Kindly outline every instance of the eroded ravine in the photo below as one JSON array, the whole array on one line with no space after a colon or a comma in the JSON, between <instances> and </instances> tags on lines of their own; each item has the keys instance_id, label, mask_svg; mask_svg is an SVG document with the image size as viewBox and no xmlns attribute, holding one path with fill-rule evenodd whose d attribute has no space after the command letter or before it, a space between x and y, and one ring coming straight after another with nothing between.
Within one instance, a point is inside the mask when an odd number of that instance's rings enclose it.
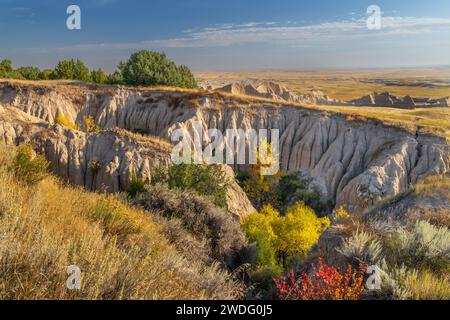
<instances>
[{"instance_id":1,"label":"eroded ravine","mask_svg":"<svg viewBox=\"0 0 450 320\"><path fill-rule=\"evenodd\" d=\"M199 93L156 90L151 91L114 88L103 92L74 86L52 88L2 84L0 88L0 100L5 105L12 106L52 124L60 113L72 121L82 125L85 116L92 116L100 127L105 130L122 129L168 139L174 130L184 127L191 135L198 134L195 123L200 122L203 129L218 129L223 132L227 129L280 129L280 157L282 171L301 172L312 179L312 183L319 188L324 197L337 205L348 205L351 211L360 212L380 200L398 195L406 191L414 184L428 175L445 173L449 171L449 143L443 138L409 131L402 128L386 125L377 120L357 121L348 121L345 116L286 105L277 105L261 102L250 102L203 92ZM136 154L131 155L128 151L119 152L120 156L111 151L120 146L126 149L131 141L107 140L111 130L98 135L87 135L83 133L57 133L59 141L46 149L54 149L53 159L59 158L68 163L68 167L77 168L79 159L92 160L91 154L104 159L113 170L105 170L97 187L118 183L116 175L126 163L133 163L132 167L137 166L139 174L146 172L151 175L152 163L146 164L154 156L136 148ZM7 139L7 123L0 124L0 138ZM72 141L84 140L73 144L86 146L82 151L73 146ZM123 179L123 184L129 178L129 174L119 174ZM86 175L85 171L74 176ZM86 185L89 178L83 178ZM108 151L112 154L108 159Z\"/></svg>"}]
</instances>

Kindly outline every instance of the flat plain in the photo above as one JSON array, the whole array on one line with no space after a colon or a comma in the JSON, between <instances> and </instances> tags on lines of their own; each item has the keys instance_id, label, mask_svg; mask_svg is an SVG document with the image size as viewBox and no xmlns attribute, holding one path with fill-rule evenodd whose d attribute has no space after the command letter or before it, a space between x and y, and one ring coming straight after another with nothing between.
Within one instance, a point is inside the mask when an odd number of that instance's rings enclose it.
<instances>
[{"instance_id":1,"label":"flat plain","mask_svg":"<svg viewBox=\"0 0 450 320\"><path fill-rule=\"evenodd\" d=\"M198 83L203 86L219 87L232 82L239 82L243 81L256 82L270 81L282 84L289 88L292 92L303 94L313 90L320 90L333 99L348 101L376 92L387 92L396 96L410 96L414 98L424 98L437 99L450 96L450 67L440 68L410 69L360 70L310 71L269 71L235 72L199 72L195 73ZM379 119L391 123L396 123L420 127L446 137L450 139L450 108L417 108L413 110L406 110L393 108L348 106L320 106L316 105L311 107L323 110L341 113L351 116Z\"/></svg>"},{"instance_id":2,"label":"flat plain","mask_svg":"<svg viewBox=\"0 0 450 320\"><path fill-rule=\"evenodd\" d=\"M195 76L200 84L209 84L216 86L237 81L271 81L281 83L287 86L294 92L302 93L315 89L323 91L332 98L342 100L351 100L375 92L389 92L394 95L403 96L410 95L414 97L440 98L450 96L450 68L414 69L356 70L314 71L264 71L242 72L196 72Z\"/></svg>"}]
</instances>

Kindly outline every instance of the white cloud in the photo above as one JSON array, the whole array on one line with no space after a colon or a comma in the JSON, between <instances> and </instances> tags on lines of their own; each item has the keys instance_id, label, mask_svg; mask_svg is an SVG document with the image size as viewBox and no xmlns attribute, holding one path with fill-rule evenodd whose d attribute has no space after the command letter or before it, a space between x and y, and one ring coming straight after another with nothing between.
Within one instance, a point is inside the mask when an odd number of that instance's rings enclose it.
<instances>
[{"instance_id":1,"label":"white cloud","mask_svg":"<svg viewBox=\"0 0 450 320\"><path fill-rule=\"evenodd\" d=\"M62 51L71 50L123 49L148 49L181 48L214 47L263 43L274 43L293 47L304 46L309 46L319 43L326 43L332 41L341 41L365 38L407 36L444 31L450 31L450 19L440 18L395 17L389 16L382 18L382 30L367 30L365 18L362 18L305 25L295 24L291 22L283 25L275 22L251 22L239 24L229 24L217 25L201 29L183 30L183 36L176 38L125 43L83 44L57 48L36 48L32 49L41 51L50 50L58 50Z\"/></svg>"}]
</instances>

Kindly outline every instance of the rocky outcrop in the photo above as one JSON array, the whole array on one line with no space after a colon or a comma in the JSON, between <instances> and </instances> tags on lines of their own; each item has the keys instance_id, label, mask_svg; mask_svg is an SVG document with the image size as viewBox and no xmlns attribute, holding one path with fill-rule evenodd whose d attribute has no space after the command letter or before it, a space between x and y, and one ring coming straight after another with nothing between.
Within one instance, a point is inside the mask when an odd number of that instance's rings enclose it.
<instances>
[{"instance_id":1,"label":"rocky outcrop","mask_svg":"<svg viewBox=\"0 0 450 320\"><path fill-rule=\"evenodd\" d=\"M206 89L229 93L236 95L244 95L270 99L279 101L303 104L345 106L366 106L383 107L405 109L425 108L434 107L450 107L450 98L448 97L437 99L424 98L407 96L401 97L396 96L388 92L379 93L375 92L350 101L342 101L330 98L323 92L319 90L310 90L309 92L302 94L293 93L288 87L274 82L234 82L224 86L214 89L210 86Z\"/></svg>"},{"instance_id":2,"label":"rocky outcrop","mask_svg":"<svg viewBox=\"0 0 450 320\"><path fill-rule=\"evenodd\" d=\"M72 108L78 108L75 117L80 125L85 115L91 115L104 130L119 128L169 140L173 131L180 128L186 129L192 136L199 135L207 129L217 129L225 133L227 129L278 129L280 133L280 155L281 169L288 172L300 172L310 178L312 182L321 192L325 200L329 200L338 206L345 205L353 212L361 212L381 200L395 196L406 191L418 181L429 175L445 173L449 171L449 143L443 138L423 134L419 131L410 131L374 120L361 121L357 120L350 121L341 115L301 108L297 106L259 102L250 102L214 93L188 93L152 90L144 91L119 88L112 93L98 94L87 94L84 104L78 107L74 105L60 112L71 112ZM45 99L26 104L45 109ZM116 144L111 142L104 142L113 149ZM31 114L36 114L35 109L26 110ZM92 137L88 144L96 143ZM245 167L235 166L236 171ZM50 113L53 108L47 108Z\"/></svg>"},{"instance_id":3,"label":"rocky outcrop","mask_svg":"<svg viewBox=\"0 0 450 320\"><path fill-rule=\"evenodd\" d=\"M86 95L84 94L78 97L74 95L74 91L68 90L57 90L59 89L43 86L29 86L15 85L7 82L5 83L0 83L0 102L9 105L14 106L27 113L53 124L56 120L57 114L64 114L69 121L75 122L76 116L78 112L80 99L84 99Z\"/></svg>"},{"instance_id":4,"label":"rocky outcrop","mask_svg":"<svg viewBox=\"0 0 450 320\"><path fill-rule=\"evenodd\" d=\"M168 165L170 161L170 145L154 139L145 137L131 137L121 130L105 131L99 134L90 134L65 128L58 125L51 125L36 118L19 112L10 108L3 108L3 112L0 112L0 141L7 143L31 143L44 155L50 163L50 169L59 176L64 178L77 185L83 186L90 190L102 190L108 192L116 192L126 190L133 174L151 182L152 172L155 167Z\"/></svg>"},{"instance_id":5,"label":"rocky outcrop","mask_svg":"<svg viewBox=\"0 0 450 320\"><path fill-rule=\"evenodd\" d=\"M450 107L450 97L445 97L447 98L442 98L437 100L436 104L442 107Z\"/></svg>"},{"instance_id":6,"label":"rocky outcrop","mask_svg":"<svg viewBox=\"0 0 450 320\"><path fill-rule=\"evenodd\" d=\"M98 134L90 134L65 128L58 125L52 125L42 120L12 108L6 108L0 105L0 142L9 144L30 143L34 146L36 150L45 155L50 164L51 171L74 184L81 186L93 191L117 192L127 190L133 175L151 183L153 173L157 167L167 167L171 162L170 154L172 149L170 144L159 139L132 134L123 130L105 130ZM237 216L245 216L255 211L246 195L235 181L233 170L227 166L223 166L229 183L226 200L229 212Z\"/></svg>"},{"instance_id":7,"label":"rocky outcrop","mask_svg":"<svg viewBox=\"0 0 450 320\"><path fill-rule=\"evenodd\" d=\"M169 128L168 132L175 128L183 127L195 135L195 121L201 121L203 128L217 128L221 130L228 128L258 129L263 128L280 130L281 151L280 158L282 170L289 172L301 171L313 179L313 184L317 186L326 199L338 205L349 205L351 211L360 212L380 200L407 191L410 186L427 175L446 173L449 169L449 145L444 139L415 135L399 129L386 127L377 121L369 121L365 123L352 123L339 116L323 114L286 106L278 108L245 108L231 107L220 109L198 109L191 119Z\"/></svg>"},{"instance_id":8,"label":"rocky outcrop","mask_svg":"<svg viewBox=\"0 0 450 320\"><path fill-rule=\"evenodd\" d=\"M380 93L375 93L353 100L349 102L350 105L363 106L368 106L385 107L405 109L425 108L430 107L446 107L450 106L450 102L448 97L440 99L418 98L412 98L411 96L399 97L393 95L388 92Z\"/></svg>"},{"instance_id":9,"label":"rocky outcrop","mask_svg":"<svg viewBox=\"0 0 450 320\"><path fill-rule=\"evenodd\" d=\"M350 104L360 106L370 106L387 107L407 109L413 109L416 107L416 103L412 97L408 96L402 98L392 95L388 91L383 93L374 93L355 100L350 101Z\"/></svg>"},{"instance_id":10,"label":"rocky outcrop","mask_svg":"<svg viewBox=\"0 0 450 320\"><path fill-rule=\"evenodd\" d=\"M263 82L254 84L234 82L223 87L215 89L216 91L230 93L236 95L245 95L264 98L281 101L297 103L304 103L322 105L341 105L345 103L332 99L319 90L312 90L305 94L296 94L290 91L287 87L277 83L269 82Z\"/></svg>"}]
</instances>

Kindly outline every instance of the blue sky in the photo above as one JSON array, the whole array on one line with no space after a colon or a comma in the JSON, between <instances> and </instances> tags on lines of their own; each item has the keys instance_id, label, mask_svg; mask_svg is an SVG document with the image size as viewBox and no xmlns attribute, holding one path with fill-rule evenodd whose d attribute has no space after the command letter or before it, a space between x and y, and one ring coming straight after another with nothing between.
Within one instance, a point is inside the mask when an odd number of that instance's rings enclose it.
<instances>
[{"instance_id":1,"label":"blue sky","mask_svg":"<svg viewBox=\"0 0 450 320\"><path fill-rule=\"evenodd\" d=\"M134 51L145 49L165 51L169 57L196 70L305 69L395 67L441 65L450 65L450 0L412 0L380 1L350 0L344 1L318 0L312 1L290 0L73 0L0 0L0 58L11 58L15 65L37 65L41 67L52 67L57 60L64 58L81 58L91 67L101 67L112 72L119 61L124 60ZM72 4L79 5L82 11L82 30L69 31L66 27L66 8ZM368 30L366 26L367 6L377 4L382 10L382 30Z\"/></svg>"}]
</instances>

